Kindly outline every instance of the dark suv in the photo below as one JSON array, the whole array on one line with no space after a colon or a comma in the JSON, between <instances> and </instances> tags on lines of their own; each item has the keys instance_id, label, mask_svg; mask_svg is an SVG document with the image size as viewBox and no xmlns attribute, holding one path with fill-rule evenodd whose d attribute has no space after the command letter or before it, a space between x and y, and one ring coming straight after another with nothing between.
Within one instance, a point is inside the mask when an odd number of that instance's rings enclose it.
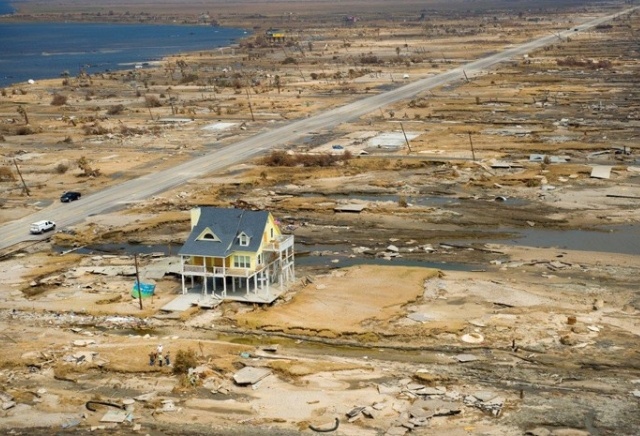
<instances>
[{"instance_id":1,"label":"dark suv","mask_svg":"<svg viewBox=\"0 0 640 436\"><path fill-rule=\"evenodd\" d=\"M82 193L71 191L68 192L65 192L60 198L61 203L62 202L69 202L74 201L80 199Z\"/></svg>"}]
</instances>

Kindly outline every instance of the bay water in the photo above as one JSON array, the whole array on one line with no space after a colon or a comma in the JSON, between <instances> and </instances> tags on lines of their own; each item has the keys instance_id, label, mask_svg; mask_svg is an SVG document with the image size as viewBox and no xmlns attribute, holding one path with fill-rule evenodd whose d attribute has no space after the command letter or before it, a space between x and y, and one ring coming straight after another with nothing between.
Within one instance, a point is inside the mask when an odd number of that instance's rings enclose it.
<instances>
[{"instance_id":1,"label":"bay water","mask_svg":"<svg viewBox=\"0 0 640 436\"><path fill-rule=\"evenodd\" d=\"M60 77L65 75L76 76L81 70L91 74L102 72L131 69L137 66L145 66L166 56L180 53L210 50L231 45L240 38L247 36L248 32L243 29L219 27L201 25L197 26L134 24L46 22L4 22L0 21L0 88L21 82ZM8 3L0 1L0 15L7 10Z\"/></svg>"}]
</instances>

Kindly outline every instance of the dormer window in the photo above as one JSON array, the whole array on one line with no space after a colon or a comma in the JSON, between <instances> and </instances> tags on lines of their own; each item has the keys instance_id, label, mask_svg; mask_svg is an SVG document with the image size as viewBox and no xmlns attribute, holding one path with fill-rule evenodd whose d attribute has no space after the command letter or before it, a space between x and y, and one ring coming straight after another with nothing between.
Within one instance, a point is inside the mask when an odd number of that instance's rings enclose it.
<instances>
[{"instance_id":1,"label":"dormer window","mask_svg":"<svg viewBox=\"0 0 640 436\"><path fill-rule=\"evenodd\" d=\"M215 233L208 228L205 228L201 233L196 239L197 240L202 241L206 241L221 242L221 241Z\"/></svg>"},{"instance_id":2,"label":"dormer window","mask_svg":"<svg viewBox=\"0 0 640 436\"><path fill-rule=\"evenodd\" d=\"M240 246L249 246L250 240L249 236L244 233L241 233L238 237L238 242Z\"/></svg>"}]
</instances>

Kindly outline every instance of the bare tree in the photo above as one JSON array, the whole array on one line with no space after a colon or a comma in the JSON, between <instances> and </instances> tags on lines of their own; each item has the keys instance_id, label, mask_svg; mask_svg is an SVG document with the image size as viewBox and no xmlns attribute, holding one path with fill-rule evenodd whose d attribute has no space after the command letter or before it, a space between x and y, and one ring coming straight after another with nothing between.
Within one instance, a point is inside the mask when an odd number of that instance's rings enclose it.
<instances>
[{"instance_id":1,"label":"bare tree","mask_svg":"<svg viewBox=\"0 0 640 436\"><path fill-rule=\"evenodd\" d=\"M76 163L81 170L83 171L83 175L87 177L96 177L100 175L100 173L99 169L93 169L90 165L88 159L84 156L83 156L77 160Z\"/></svg>"},{"instance_id":2,"label":"bare tree","mask_svg":"<svg viewBox=\"0 0 640 436\"><path fill-rule=\"evenodd\" d=\"M279 75L275 75L274 79L274 83L278 91L278 94L280 94L281 88L281 80Z\"/></svg>"},{"instance_id":3,"label":"bare tree","mask_svg":"<svg viewBox=\"0 0 640 436\"><path fill-rule=\"evenodd\" d=\"M17 112L24 118L25 124L29 125L29 120L28 115L26 111L23 106L19 105L17 109Z\"/></svg>"}]
</instances>

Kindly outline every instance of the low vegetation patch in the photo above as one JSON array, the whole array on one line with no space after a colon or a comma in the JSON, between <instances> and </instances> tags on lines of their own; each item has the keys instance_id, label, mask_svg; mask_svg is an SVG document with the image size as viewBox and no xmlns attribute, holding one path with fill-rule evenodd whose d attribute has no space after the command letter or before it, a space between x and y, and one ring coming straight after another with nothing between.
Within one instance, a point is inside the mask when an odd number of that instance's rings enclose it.
<instances>
[{"instance_id":1,"label":"low vegetation patch","mask_svg":"<svg viewBox=\"0 0 640 436\"><path fill-rule=\"evenodd\" d=\"M352 154L348 151L340 155L336 155L327 153L317 154L290 154L285 151L277 150L262 159L261 164L266 166L275 167L281 166L288 167L298 166L309 167L324 167L347 161L352 158Z\"/></svg>"}]
</instances>

